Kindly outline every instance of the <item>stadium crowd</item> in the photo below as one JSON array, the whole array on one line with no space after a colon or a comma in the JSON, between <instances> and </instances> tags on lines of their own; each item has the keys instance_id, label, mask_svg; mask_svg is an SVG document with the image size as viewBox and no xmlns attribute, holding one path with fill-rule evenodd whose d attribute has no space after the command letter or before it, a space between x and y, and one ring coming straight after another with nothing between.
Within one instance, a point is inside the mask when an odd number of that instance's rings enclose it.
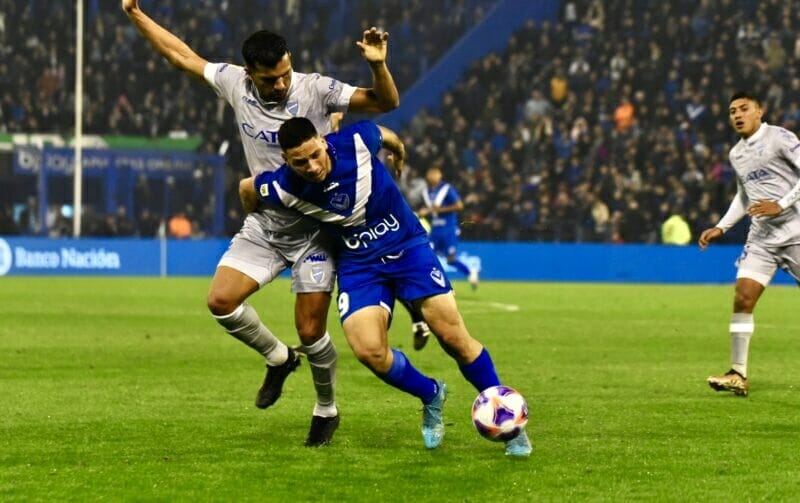
<instances>
[{"instance_id":1,"label":"stadium crowd","mask_svg":"<svg viewBox=\"0 0 800 503\"><path fill-rule=\"evenodd\" d=\"M800 11L776 0L672 0L564 0L558 22L526 25L514 35L505 51L479 59L437 106L418 114L402 133L409 150L406 186L414 185L428 166L439 165L464 198L463 235L465 239L554 241L659 242L661 224L671 218L686 221L693 234L717 221L736 189L726 153L736 139L727 123L727 99L735 90L748 89L763 97L767 121L796 131L800 120L800 33L792 28L800 23ZM356 1L357 30L328 43L326 27L333 10L318 7L322 0L252 1L142 1L143 6L209 60L239 61L240 38L261 27L287 34L297 71L317 71L365 85L369 79L354 42L362 27L378 24L391 33L389 64L402 93L492 6L491 0L449 0L431 5L420 0ZM205 87L171 70L139 39L114 2L88 2L85 130L90 133L159 136L178 130L205 138L204 150L215 151L225 140L230 144L227 201L229 230L237 229L242 215L236 214L236 182L245 173L244 160L231 112ZM72 123L72 6L55 0L0 0L0 126L4 132L71 132ZM741 240L744 229L740 228L727 239Z\"/></svg>"}]
</instances>

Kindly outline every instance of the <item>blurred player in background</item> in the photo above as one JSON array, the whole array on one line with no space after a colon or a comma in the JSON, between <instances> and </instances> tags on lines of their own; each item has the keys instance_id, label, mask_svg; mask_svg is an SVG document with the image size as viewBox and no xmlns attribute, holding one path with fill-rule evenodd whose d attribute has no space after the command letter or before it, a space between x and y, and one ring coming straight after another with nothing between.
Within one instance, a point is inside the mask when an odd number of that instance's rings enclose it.
<instances>
[{"instance_id":1,"label":"blurred player in background","mask_svg":"<svg viewBox=\"0 0 800 503\"><path fill-rule=\"evenodd\" d=\"M762 123L763 112L759 99L751 94L743 92L732 95L729 106L729 121L741 139L730 151L729 159L736 173L737 192L726 213L715 227L703 231L699 239L699 245L703 250L713 241L718 239L746 215L751 216L752 222L744 249L737 262L738 269L730 328L731 344L731 369L723 375L708 377L709 386L718 391L732 391L735 395L746 396L749 391L747 366L750 340L754 330L753 311L761 295L779 267L787 272L800 282L800 210L797 205L800 198L800 142L795 134L780 127Z\"/></svg>"},{"instance_id":2,"label":"blurred player in background","mask_svg":"<svg viewBox=\"0 0 800 503\"><path fill-rule=\"evenodd\" d=\"M451 286L430 246L427 235L386 168L377 156L382 147L390 150L397 172L405 159L405 148L394 131L367 121L362 121L323 137L318 134L312 122L304 118L292 118L280 127L279 139L287 164L276 171L265 172L240 182L240 194L244 209L253 210L260 199L273 205L293 208L319 220L337 243L338 308L346 338L357 358L387 384L419 398L423 404L422 434L424 445L430 449L439 447L444 435L443 406L447 393L446 384L419 373L401 350L389 348L388 333L395 299L399 298L420 308L443 348L458 364L463 376L479 391L501 384L488 351L469 334L458 310ZM506 455L527 457L532 449L525 431L506 443Z\"/></svg>"},{"instance_id":3,"label":"blurred player in background","mask_svg":"<svg viewBox=\"0 0 800 503\"><path fill-rule=\"evenodd\" d=\"M458 236L460 235L460 228L458 220L458 213L463 210L463 202L453 186L443 181L442 170L437 166L431 166L426 173L427 191L423 192L424 206L417 212L420 217L427 218L431 226L430 239L437 254L446 257L447 262L467 277L473 290L477 288L479 280L477 269L471 269L457 257Z\"/></svg>"},{"instance_id":4,"label":"blurred player in background","mask_svg":"<svg viewBox=\"0 0 800 503\"><path fill-rule=\"evenodd\" d=\"M327 445L339 424L339 416L335 401L335 373L337 354L326 328L326 323L335 273L335 266L321 239L317 222L285 209L265 206L250 214L219 263L209 290L207 304L216 321L229 333L265 357L268 371L255 401L258 408L267 408L278 400L286 377L299 365L298 355L267 328L246 299L290 266L292 273L292 290L296 293L295 324L302 345L300 349L308 358L317 395L310 431L304 444L311 446ZM211 63L199 56L186 44L147 16L139 7L137 0L122 0L122 7L132 22L153 47L175 67L208 84L233 107L251 175L280 167L282 160L277 135L280 124L297 115L308 117L322 132L331 131L331 113L348 111L366 113L386 112L399 106L399 94L386 64L388 34L373 28L364 32L362 40L357 43L372 72L373 88L357 88L318 74L293 72L291 54L282 36L263 30L254 33L244 41L242 48L245 67L224 63Z\"/></svg>"}]
</instances>

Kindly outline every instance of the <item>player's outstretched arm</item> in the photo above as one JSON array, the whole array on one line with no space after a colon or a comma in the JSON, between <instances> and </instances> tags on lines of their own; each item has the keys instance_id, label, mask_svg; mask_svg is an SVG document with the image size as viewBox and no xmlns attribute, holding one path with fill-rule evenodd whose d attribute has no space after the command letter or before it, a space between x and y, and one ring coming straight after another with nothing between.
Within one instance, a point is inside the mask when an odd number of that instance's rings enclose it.
<instances>
[{"instance_id":1,"label":"player's outstretched arm","mask_svg":"<svg viewBox=\"0 0 800 503\"><path fill-rule=\"evenodd\" d=\"M249 213L253 211L257 208L259 199L254 187L254 177L249 177L240 181L239 188L239 195L242 206L245 212Z\"/></svg>"},{"instance_id":2,"label":"player's outstretched arm","mask_svg":"<svg viewBox=\"0 0 800 503\"><path fill-rule=\"evenodd\" d=\"M382 146L391 153L394 168L396 176L399 178L402 173L405 161L405 148L403 142L396 133L392 130L383 126L378 126L383 139Z\"/></svg>"},{"instance_id":3,"label":"player's outstretched arm","mask_svg":"<svg viewBox=\"0 0 800 503\"><path fill-rule=\"evenodd\" d=\"M365 88L358 88L353 94L350 100L348 110L352 112L367 113L381 113L390 111L398 107L400 102L399 93L386 63L389 34L374 27L364 31L361 42L357 42L363 57L369 64L373 78L373 87L369 89Z\"/></svg>"},{"instance_id":4,"label":"player's outstretched arm","mask_svg":"<svg viewBox=\"0 0 800 503\"><path fill-rule=\"evenodd\" d=\"M175 67L199 79L203 79L203 73L207 61L196 54L188 45L154 21L139 8L138 0L121 0L122 9L136 27L155 49Z\"/></svg>"}]
</instances>

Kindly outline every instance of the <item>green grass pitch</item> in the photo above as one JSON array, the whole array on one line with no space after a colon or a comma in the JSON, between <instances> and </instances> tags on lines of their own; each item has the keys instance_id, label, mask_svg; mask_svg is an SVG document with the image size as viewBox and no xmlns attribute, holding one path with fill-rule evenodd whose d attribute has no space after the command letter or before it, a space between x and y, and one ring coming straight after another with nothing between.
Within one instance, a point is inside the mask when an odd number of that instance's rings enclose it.
<instances>
[{"instance_id":1,"label":"green grass pitch","mask_svg":"<svg viewBox=\"0 0 800 503\"><path fill-rule=\"evenodd\" d=\"M470 424L469 409L476 393L435 342L419 353L412 350L408 316L399 310L389 337L423 371L448 382L451 393L445 408L447 435L439 450L424 450L419 431L419 401L386 386L356 361L346 345L333 307L328 324L339 350L338 398L343 421L332 445L317 450L302 447L314 400L307 362L288 379L283 398L272 408L262 412L252 404L263 375L262 359L219 329L204 308L209 278L164 279L54 278L0 278L0 501L138 500L177 501L414 501L691 501L800 500L800 298L794 288L770 287L762 298L751 348L751 396L745 399L712 392L704 383L707 375L727 370L731 286L666 286L484 282L476 293L457 281L457 299L470 331L490 349L503 382L519 389L528 399L531 416L529 427L535 450L528 460L507 460L500 445L481 439ZM295 343L288 281L280 280L251 299L267 324L286 341Z\"/></svg>"}]
</instances>

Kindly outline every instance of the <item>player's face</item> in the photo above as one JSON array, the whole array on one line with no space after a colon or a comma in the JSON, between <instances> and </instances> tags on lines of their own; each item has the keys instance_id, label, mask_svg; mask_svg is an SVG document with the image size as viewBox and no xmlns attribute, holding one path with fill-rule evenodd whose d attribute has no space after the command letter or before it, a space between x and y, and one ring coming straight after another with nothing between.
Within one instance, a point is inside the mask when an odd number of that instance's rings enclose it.
<instances>
[{"instance_id":1,"label":"player's face","mask_svg":"<svg viewBox=\"0 0 800 503\"><path fill-rule=\"evenodd\" d=\"M332 165L331 160L327 152L327 143L324 138L318 136L308 140L299 146L286 150L283 155L288 165L292 169L305 180L317 183L324 181L332 169Z\"/></svg>"},{"instance_id":2,"label":"player's face","mask_svg":"<svg viewBox=\"0 0 800 503\"><path fill-rule=\"evenodd\" d=\"M441 182L442 178L442 174L440 170L436 169L429 169L426 173L426 181L430 187L436 187Z\"/></svg>"},{"instance_id":3,"label":"player's face","mask_svg":"<svg viewBox=\"0 0 800 503\"><path fill-rule=\"evenodd\" d=\"M254 84L262 100L269 102L279 102L285 99L291 83L292 73L291 56L287 53L274 67L267 67L257 63L254 67L246 67L247 72Z\"/></svg>"},{"instance_id":4,"label":"player's face","mask_svg":"<svg viewBox=\"0 0 800 503\"><path fill-rule=\"evenodd\" d=\"M732 126L737 134L745 138L749 137L757 131L762 121L763 112L761 108L755 101L744 98L731 101L729 108L729 119Z\"/></svg>"}]
</instances>

